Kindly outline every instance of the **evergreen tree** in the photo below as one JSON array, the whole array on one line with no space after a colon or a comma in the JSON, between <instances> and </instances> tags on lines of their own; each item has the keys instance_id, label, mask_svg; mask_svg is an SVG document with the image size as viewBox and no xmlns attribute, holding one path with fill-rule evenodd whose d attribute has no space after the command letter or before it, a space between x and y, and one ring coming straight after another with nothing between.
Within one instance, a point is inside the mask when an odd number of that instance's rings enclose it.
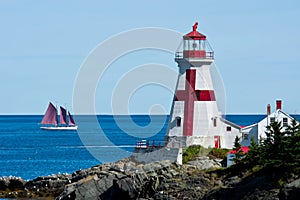
<instances>
[{"instance_id":1,"label":"evergreen tree","mask_svg":"<svg viewBox=\"0 0 300 200\"><path fill-rule=\"evenodd\" d=\"M288 126L286 130L286 134L289 136L293 137L299 132L300 128L300 124L294 119L293 118L291 125Z\"/></svg>"},{"instance_id":2,"label":"evergreen tree","mask_svg":"<svg viewBox=\"0 0 300 200\"><path fill-rule=\"evenodd\" d=\"M277 164L278 150L278 145L280 132L281 128L280 123L279 123L275 121L265 128L267 128L267 131L265 132L266 136L267 137L263 139L262 146L262 157L263 163L261 164L268 166L273 166Z\"/></svg>"},{"instance_id":3,"label":"evergreen tree","mask_svg":"<svg viewBox=\"0 0 300 200\"><path fill-rule=\"evenodd\" d=\"M250 148L249 146L250 150L246 155L246 156L244 160L248 168L251 168L256 165L261 165L261 156L259 143L258 145L255 140L253 135L251 138Z\"/></svg>"},{"instance_id":4,"label":"evergreen tree","mask_svg":"<svg viewBox=\"0 0 300 200\"><path fill-rule=\"evenodd\" d=\"M241 146L239 137L237 135L235 138L234 144L234 148L233 149L237 151L240 150Z\"/></svg>"},{"instance_id":5,"label":"evergreen tree","mask_svg":"<svg viewBox=\"0 0 300 200\"><path fill-rule=\"evenodd\" d=\"M300 124L294 119L293 118L291 125L287 127L286 132L287 137L288 135L287 141L286 152L287 150L286 160L291 161L289 162L288 163L290 167L291 167L300 165Z\"/></svg>"},{"instance_id":6,"label":"evergreen tree","mask_svg":"<svg viewBox=\"0 0 300 200\"><path fill-rule=\"evenodd\" d=\"M232 149L236 151L235 156L236 157L232 160L237 164L240 163L241 159L242 159L243 153L241 149L241 147L240 140L238 136L236 136L235 139L234 144L234 148Z\"/></svg>"}]
</instances>

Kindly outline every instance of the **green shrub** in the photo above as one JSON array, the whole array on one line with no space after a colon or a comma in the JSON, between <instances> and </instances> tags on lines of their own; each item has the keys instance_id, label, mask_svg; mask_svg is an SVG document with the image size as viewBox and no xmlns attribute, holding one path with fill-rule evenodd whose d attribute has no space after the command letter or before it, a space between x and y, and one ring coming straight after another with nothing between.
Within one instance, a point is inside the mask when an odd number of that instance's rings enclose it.
<instances>
[{"instance_id":1,"label":"green shrub","mask_svg":"<svg viewBox=\"0 0 300 200\"><path fill-rule=\"evenodd\" d=\"M187 147L189 148L184 149L183 153L183 157L182 159L184 164L191 160L194 160L195 158L195 157L199 156L199 155L203 149L203 147L198 145L194 145L192 146Z\"/></svg>"},{"instance_id":2,"label":"green shrub","mask_svg":"<svg viewBox=\"0 0 300 200\"><path fill-rule=\"evenodd\" d=\"M211 150L208 155L210 158L214 158L225 159L227 156L228 151L229 153L229 149L218 149L215 148L211 149Z\"/></svg>"}]
</instances>

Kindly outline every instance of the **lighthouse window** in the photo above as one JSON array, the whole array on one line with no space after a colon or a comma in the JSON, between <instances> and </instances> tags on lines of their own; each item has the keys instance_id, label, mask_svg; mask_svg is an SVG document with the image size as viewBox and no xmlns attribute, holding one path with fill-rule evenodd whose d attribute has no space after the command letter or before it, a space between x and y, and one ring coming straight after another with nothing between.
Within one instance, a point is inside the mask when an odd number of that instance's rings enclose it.
<instances>
[{"instance_id":1,"label":"lighthouse window","mask_svg":"<svg viewBox=\"0 0 300 200\"><path fill-rule=\"evenodd\" d=\"M192 46L193 44L193 49L196 49L197 47L197 43L193 43Z\"/></svg>"},{"instance_id":2,"label":"lighthouse window","mask_svg":"<svg viewBox=\"0 0 300 200\"><path fill-rule=\"evenodd\" d=\"M200 91L198 89L196 92L195 90L196 97L199 102L200 99Z\"/></svg>"},{"instance_id":3,"label":"lighthouse window","mask_svg":"<svg viewBox=\"0 0 300 200\"><path fill-rule=\"evenodd\" d=\"M283 127L287 127L288 125L288 118L283 118Z\"/></svg>"},{"instance_id":4,"label":"lighthouse window","mask_svg":"<svg viewBox=\"0 0 300 200\"><path fill-rule=\"evenodd\" d=\"M179 127L181 126L181 117L176 117L176 126Z\"/></svg>"},{"instance_id":5,"label":"lighthouse window","mask_svg":"<svg viewBox=\"0 0 300 200\"><path fill-rule=\"evenodd\" d=\"M217 125L217 119L215 117L213 120L213 126L216 127Z\"/></svg>"},{"instance_id":6,"label":"lighthouse window","mask_svg":"<svg viewBox=\"0 0 300 200\"><path fill-rule=\"evenodd\" d=\"M230 132L231 130L231 126L227 126L226 129L226 131Z\"/></svg>"}]
</instances>

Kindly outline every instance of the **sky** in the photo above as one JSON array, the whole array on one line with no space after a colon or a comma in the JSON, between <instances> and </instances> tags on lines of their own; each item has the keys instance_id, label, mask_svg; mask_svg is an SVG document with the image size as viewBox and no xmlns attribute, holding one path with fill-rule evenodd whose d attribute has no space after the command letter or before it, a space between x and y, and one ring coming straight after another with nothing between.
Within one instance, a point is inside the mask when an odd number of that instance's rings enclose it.
<instances>
[{"instance_id":1,"label":"sky","mask_svg":"<svg viewBox=\"0 0 300 200\"><path fill-rule=\"evenodd\" d=\"M112 36L134 29L148 27L156 27L169 29L185 34L191 31L191 27L197 20L199 23L198 30L206 36L215 53L215 63L223 80L226 93L226 112L243 114L256 113L265 113L267 104L271 104L274 111L275 99L283 99L283 110L291 114L300 113L300 105L298 89L300 85L300 54L300 2L296 0L287 0L245 1L235 0L221 1L214 0L208 1L196 0L187 1L127 1L57 1L53 0L35 1L0 0L0 22L1 26L0 39L0 89L1 93L0 104L0 114L43 114L49 101L66 106L72 111L72 102L74 85L82 64L95 47ZM131 98L129 113L148 113L151 104L162 104L165 108L165 112L169 113L173 96L172 92L156 87L144 87ZM139 64L153 62L165 64L176 71L177 69L173 54L156 51L146 51L141 54L128 55L122 64L122 59L113 63L109 73L118 74L123 65L129 70ZM100 101L109 93L114 82L107 78L104 85L96 93L96 102L105 102L95 104L97 114L111 114L110 100Z\"/></svg>"}]
</instances>

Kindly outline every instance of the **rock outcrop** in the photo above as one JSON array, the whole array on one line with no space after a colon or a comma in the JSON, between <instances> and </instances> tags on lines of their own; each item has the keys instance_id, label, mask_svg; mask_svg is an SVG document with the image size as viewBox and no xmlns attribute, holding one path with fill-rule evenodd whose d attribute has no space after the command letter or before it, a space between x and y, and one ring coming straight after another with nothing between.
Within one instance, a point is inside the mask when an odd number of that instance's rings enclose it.
<instances>
[{"instance_id":1,"label":"rock outcrop","mask_svg":"<svg viewBox=\"0 0 300 200\"><path fill-rule=\"evenodd\" d=\"M67 174L59 175L55 175L39 177L35 179L28 181L24 180L19 177L4 177L0 178L0 198L4 197L5 198L21 198L52 197L57 196L63 191L66 184L70 183L71 175Z\"/></svg>"},{"instance_id":2,"label":"rock outcrop","mask_svg":"<svg viewBox=\"0 0 300 200\"><path fill-rule=\"evenodd\" d=\"M71 174L60 174L41 177L28 181L15 177L4 177L0 178L0 198L16 198L31 199L46 198L63 200L70 199L173 199L243 199L247 200L254 199L298 199L300 192L300 181L299 176L295 176L296 179L290 181L290 183L285 183L280 187L275 187L270 177L264 173L251 174L241 177L241 176L225 174L222 169L218 171L212 170L220 167L219 160L210 160L206 157L199 157L196 160L183 165L179 165L171 161L160 161L144 164L133 162L129 159L124 159L113 163L109 163L96 166L83 170L79 170Z\"/></svg>"},{"instance_id":3,"label":"rock outcrop","mask_svg":"<svg viewBox=\"0 0 300 200\"><path fill-rule=\"evenodd\" d=\"M146 164L137 164L127 160L127 161L122 160L114 163L105 164L100 166L88 169L83 172L78 172L72 175L77 181L66 186L64 192L56 199L125 199L148 198L154 196L162 182L166 179L178 176L179 174L178 170L179 166L173 162L169 161L163 161Z\"/></svg>"},{"instance_id":4,"label":"rock outcrop","mask_svg":"<svg viewBox=\"0 0 300 200\"><path fill-rule=\"evenodd\" d=\"M9 190L17 189L21 190L24 189L26 181L19 177L9 176L11 177L1 177L0 180L0 190L10 189Z\"/></svg>"},{"instance_id":5,"label":"rock outcrop","mask_svg":"<svg viewBox=\"0 0 300 200\"><path fill-rule=\"evenodd\" d=\"M209 157L205 156L201 156L203 157L196 157L196 159L192 161L188 161L187 164L194 166L196 166L199 170L214 169L220 168L222 167L221 163L223 161L219 159L209 159Z\"/></svg>"},{"instance_id":6,"label":"rock outcrop","mask_svg":"<svg viewBox=\"0 0 300 200\"><path fill-rule=\"evenodd\" d=\"M300 179L297 179L292 182L285 185L284 186L281 190L279 194L280 199L282 199L287 200L285 199L298 200L300 197Z\"/></svg>"}]
</instances>

